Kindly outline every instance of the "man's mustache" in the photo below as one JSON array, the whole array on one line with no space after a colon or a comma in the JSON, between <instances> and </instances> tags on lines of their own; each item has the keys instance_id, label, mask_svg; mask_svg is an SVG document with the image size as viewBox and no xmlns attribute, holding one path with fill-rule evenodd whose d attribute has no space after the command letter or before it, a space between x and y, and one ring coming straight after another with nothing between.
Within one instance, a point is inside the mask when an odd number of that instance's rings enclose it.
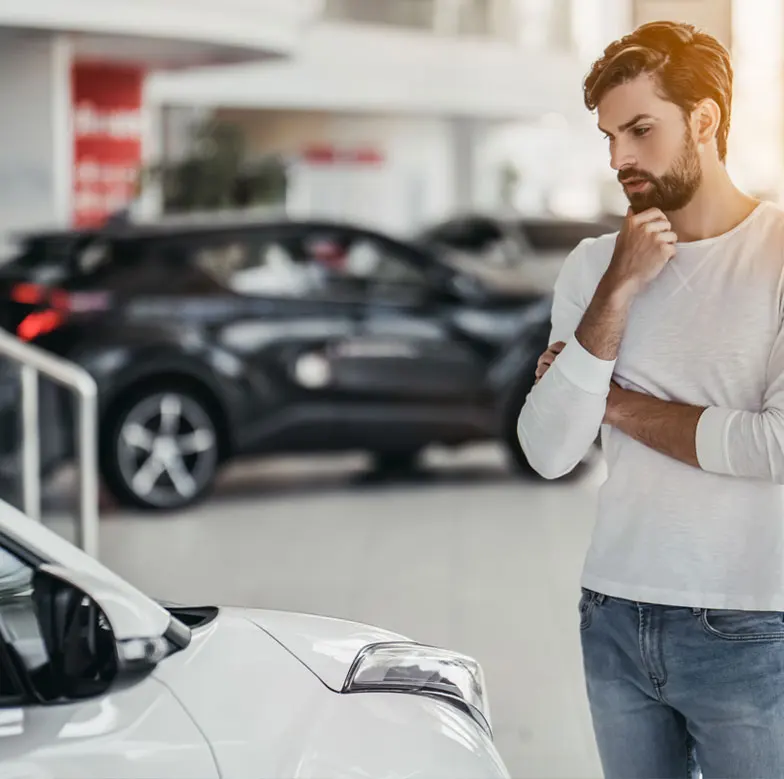
<instances>
[{"instance_id":1,"label":"man's mustache","mask_svg":"<svg viewBox=\"0 0 784 779\"><path fill-rule=\"evenodd\" d=\"M626 168L618 174L618 181L622 184L630 180L643 181L654 183L654 177L647 173L639 170Z\"/></svg>"}]
</instances>

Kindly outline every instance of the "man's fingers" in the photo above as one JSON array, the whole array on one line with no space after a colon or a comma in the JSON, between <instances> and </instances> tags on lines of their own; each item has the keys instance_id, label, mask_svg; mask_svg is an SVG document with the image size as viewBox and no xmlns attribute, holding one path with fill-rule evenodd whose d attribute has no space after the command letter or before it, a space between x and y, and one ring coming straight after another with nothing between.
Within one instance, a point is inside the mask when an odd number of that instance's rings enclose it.
<instances>
[{"instance_id":1,"label":"man's fingers","mask_svg":"<svg viewBox=\"0 0 784 779\"><path fill-rule=\"evenodd\" d=\"M554 361L556 356L562 351L566 344L562 341L557 341L550 345L546 351L538 358L537 365L535 372L535 383L545 374Z\"/></svg>"},{"instance_id":2,"label":"man's fingers","mask_svg":"<svg viewBox=\"0 0 784 779\"><path fill-rule=\"evenodd\" d=\"M655 220L645 223L642 227L643 231L650 233L656 233L671 230L671 225L669 221L665 220Z\"/></svg>"},{"instance_id":3,"label":"man's fingers","mask_svg":"<svg viewBox=\"0 0 784 779\"><path fill-rule=\"evenodd\" d=\"M662 242L672 244L677 243L678 238L676 233L672 231L665 231L657 234L657 239Z\"/></svg>"},{"instance_id":4,"label":"man's fingers","mask_svg":"<svg viewBox=\"0 0 784 779\"><path fill-rule=\"evenodd\" d=\"M638 225L641 225L652 221L659 220L667 221L664 212L657 208L652 208L646 210L631 217L631 221Z\"/></svg>"}]
</instances>

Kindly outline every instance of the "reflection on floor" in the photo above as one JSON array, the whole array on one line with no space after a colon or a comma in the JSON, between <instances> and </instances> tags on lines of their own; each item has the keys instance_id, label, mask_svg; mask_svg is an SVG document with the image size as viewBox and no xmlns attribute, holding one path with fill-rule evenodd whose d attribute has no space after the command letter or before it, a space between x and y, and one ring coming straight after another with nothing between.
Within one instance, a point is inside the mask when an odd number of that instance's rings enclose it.
<instances>
[{"instance_id":1,"label":"reflection on floor","mask_svg":"<svg viewBox=\"0 0 784 779\"><path fill-rule=\"evenodd\" d=\"M457 455L434 453L426 471L408 478L385 481L366 477L363 458L256 463L233 467L209 501L180 515L155 516L118 512L106 514L102 523L102 561L152 595L186 603L224 603L319 613L381 625L423 642L449 647L477 657L484 666L490 693L497 744L515 779L595 779L601 775L592 736L581 668L577 614L579 576L593 521L595 491L605 472L598 460L571 479L554 483L524 481L510 475L498 450L483 446Z\"/></svg>"}]
</instances>

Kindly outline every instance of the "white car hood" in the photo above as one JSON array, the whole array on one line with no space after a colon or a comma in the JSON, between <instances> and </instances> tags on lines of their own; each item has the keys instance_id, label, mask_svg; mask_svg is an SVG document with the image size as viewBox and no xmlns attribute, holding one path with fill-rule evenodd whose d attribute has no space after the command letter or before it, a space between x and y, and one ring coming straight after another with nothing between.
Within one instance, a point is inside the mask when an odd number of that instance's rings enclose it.
<instances>
[{"instance_id":1,"label":"white car hood","mask_svg":"<svg viewBox=\"0 0 784 779\"><path fill-rule=\"evenodd\" d=\"M152 677L170 689L208 741L221 775L228 778L256 776L302 779L508 779L508 774L489 736L463 712L448 703L425 696L381 693L342 694L338 691L357 652L369 642L401 639L394 633L339 620L289 613L223 608L211 623L194 631L192 645L161 662Z\"/></svg>"},{"instance_id":2,"label":"white car hood","mask_svg":"<svg viewBox=\"0 0 784 779\"><path fill-rule=\"evenodd\" d=\"M236 614L250 620L267 633L298 659L331 689L338 692L342 689L348 672L358 653L366 646L381 642L408 641L406 637L384 629L339 619L281 611L253 610L233 610Z\"/></svg>"}]
</instances>

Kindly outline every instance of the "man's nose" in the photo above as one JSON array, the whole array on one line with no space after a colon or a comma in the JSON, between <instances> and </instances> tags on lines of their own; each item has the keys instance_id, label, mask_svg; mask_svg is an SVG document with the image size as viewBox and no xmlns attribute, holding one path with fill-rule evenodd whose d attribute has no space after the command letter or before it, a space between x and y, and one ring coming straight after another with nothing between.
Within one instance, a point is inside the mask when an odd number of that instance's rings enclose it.
<instances>
[{"instance_id":1,"label":"man's nose","mask_svg":"<svg viewBox=\"0 0 784 779\"><path fill-rule=\"evenodd\" d=\"M611 168L617 171L621 171L623 168L632 167L636 167L637 161L628 148L616 143L611 152Z\"/></svg>"}]
</instances>

